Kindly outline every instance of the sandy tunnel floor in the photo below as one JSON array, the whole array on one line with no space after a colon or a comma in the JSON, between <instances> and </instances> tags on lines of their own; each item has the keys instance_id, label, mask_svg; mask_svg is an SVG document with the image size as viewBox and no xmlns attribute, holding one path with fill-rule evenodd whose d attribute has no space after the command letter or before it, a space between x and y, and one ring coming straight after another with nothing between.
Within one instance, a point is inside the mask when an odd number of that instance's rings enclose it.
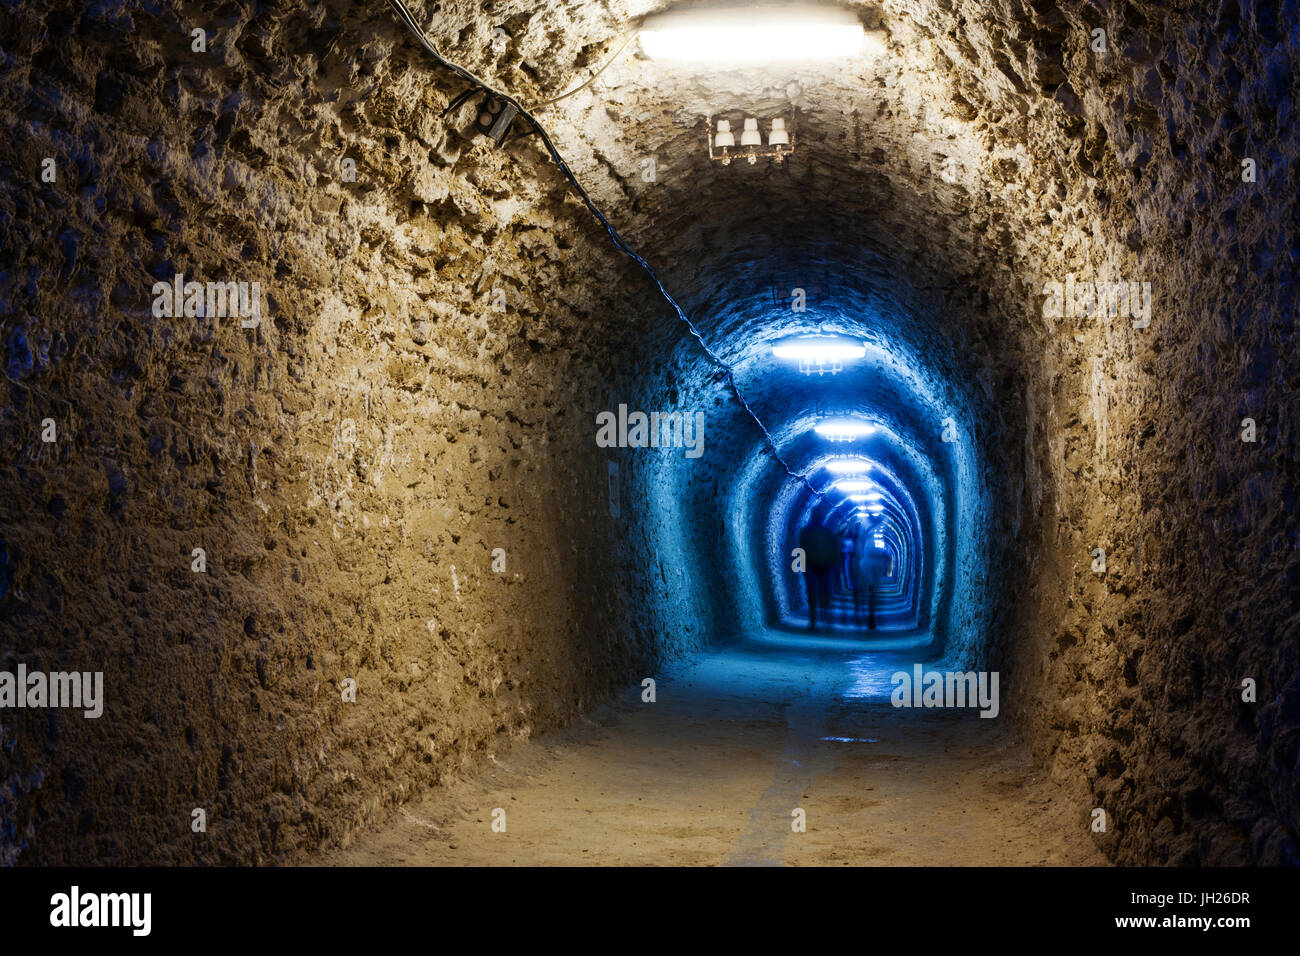
<instances>
[{"instance_id":1,"label":"sandy tunnel floor","mask_svg":"<svg viewBox=\"0 0 1300 956\"><path fill-rule=\"evenodd\" d=\"M333 865L557 865L580 864L682 865L1106 865L1087 833L1088 808L1039 774L1003 720L979 719L977 711L897 710L888 703L889 674L910 666L920 635L905 635L872 642L773 631L720 649L657 676L656 703L643 703L639 686L578 724L493 757L484 770L403 807L390 825L328 852L315 862ZM791 830L796 807L806 813L806 833ZM496 807L505 811L505 833L491 829Z\"/></svg>"}]
</instances>

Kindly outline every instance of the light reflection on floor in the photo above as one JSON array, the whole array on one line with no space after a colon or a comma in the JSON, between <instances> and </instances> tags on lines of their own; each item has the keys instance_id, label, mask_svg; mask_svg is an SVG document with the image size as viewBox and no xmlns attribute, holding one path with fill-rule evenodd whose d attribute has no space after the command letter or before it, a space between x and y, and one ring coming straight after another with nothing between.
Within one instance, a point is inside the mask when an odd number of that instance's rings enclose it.
<instances>
[{"instance_id":1,"label":"light reflection on floor","mask_svg":"<svg viewBox=\"0 0 1300 956\"><path fill-rule=\"evenodd\" d=\"M901 671L909 674L917 662L933 668L939 663L931 656L932 634L922 629L900 630L867 636L808 631L801 628L769 627L706 653L691 665L692 684L722 698L751 700L761 709L797 685L810 701L821 697L823 708L830 712L836 700L846 704L888 705L895 686L891 676ZM874 742L854 735L849 727L840 729L846 739L830 739L826 742Z\"/></svg>"},{"instance_id":2,"label":"light reflection on floor","mask_svg":"<svg viewBox=\"0 0 1300 956\"><path fill-rule=\"evenodd\" d=\"M895 686L891 679L892 675L905 668L899 654L865 654L848 660L847 664L851 678L849 686L842 692L842 696L848 699L888 699Z\"/></svg>"},{"instance_id":3,"label":"light reflection on floor","mask_svg":"<svg viewBox=\"0 0 1300 956\"><path fill-rule=\"evenodd\" d=\"M929 660L928 652L932 636L923 629L897 630L865 634L849 634L824 631L810 632L801 627L777 627L748 637L732 650L745 655L754 665L773 672L772 676L817 673L824 686L841 699L862 702L887 702L894 688L891 676L900 671L910 672L914 663Z\"/></svg>"}]
</instances>

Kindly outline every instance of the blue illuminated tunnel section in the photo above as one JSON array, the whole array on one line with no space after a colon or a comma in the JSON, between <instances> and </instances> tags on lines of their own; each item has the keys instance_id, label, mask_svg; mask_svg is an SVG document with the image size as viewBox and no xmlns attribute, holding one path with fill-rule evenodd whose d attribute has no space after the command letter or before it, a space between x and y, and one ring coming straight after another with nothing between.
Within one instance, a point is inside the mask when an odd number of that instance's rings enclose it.
<instances>
[{"instance_id":1,"label":"blue illuminated tunnel section","mask_svg":"<svg viewBox=\"0 0 1300 956\"><path fill-rule=\"evenodd\" d=\"M949 342L936 336L939 322L899 305L883 308L879 297L845 288L836 307L797 314L754 296L731 302L718 293L697 308L700 330L730 370L744 404L733 394L726 370L709 361L689 338L675 342L643 399L652 408L676 401L683 411L704 410L708 423L706 452L696 461L666 453L632 462L630 499L646 503L635 533L663 566L680 569L681 585L647 625L674 638L725 639L772 627L792 629L807 622L803 580L793 565L800 529L816 514L839 534L855 532L888 557L888 571L880 587L881 631L914 631L928 644L930 655L973 666L983 661L993 615L991 521L995 469L983 459L977 436L989 409L967 383L978 380ZM835 336L838 343L858 343L831 364L773 354L791 336ZM834 441L816 427L834 419L869 423L866 433ZM856 476L837 472L844 457L864 463ZM848 478L865 482L854 498L836 484Z\"/></svg>"},{"instance_id":2,"label":"blue illuminated tunnel section","mask_svg":"<svg viewBox=\"0 0 1300 956\"><path fill-rule=\"evenodd\" d=\"M942 530L949 516L947 501L932 462L891 429L879 424L870 437L853 442L852 453L868 463L857 476L839 477L826 467L844 459L839 448L819 447L818 439L810 438L805 470L810 482L781 482L771 500L765 531L765 549L769 557L768 620L788 624L806 612L802 578L792 570L792 562L776 560L798 537L798 531L816 515L842 537L855 536L859 546L875 547L889 555L889 571L882 590L885 609L883 628L929 628L939 611L940 587L949 558L943 547Z\"/></svg>"}]
</instances>

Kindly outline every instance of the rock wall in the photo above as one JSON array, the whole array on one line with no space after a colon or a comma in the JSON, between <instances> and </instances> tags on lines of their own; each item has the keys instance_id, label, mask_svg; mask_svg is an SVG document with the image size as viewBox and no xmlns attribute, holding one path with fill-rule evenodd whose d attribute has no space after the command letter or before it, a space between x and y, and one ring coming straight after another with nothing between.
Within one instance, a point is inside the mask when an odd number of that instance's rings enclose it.
<instances>
[{"instance_id":1,"label":"rock wall","mask_svg":"<svg viewBox=\"0 0 1300 956\"><path fill-rule=\"evenodd\" d=\"M1035 236L1037 278L1150 282L1154 301L1148 327L1124 317L1064 316L1047 322L1043 356L1027 394L1026 493L1040 516L1031 583L1021 594L1016 658L1030 735L1054 755L1061 778L1083 774L1111 826L1101 843L1117 861L1186 864L1296 863L1300 757L1297 605L1300 558L1296 519L1295 357L1285 344L1295 331L1299 152L1291 123L1296 47L1295 4L1223 4L1180 17L1155 4L1076 5L1058 10L1006 4L991 16L981 67L1010 87L995 108L1022 114L1037 163L1021 188L1027 196L1067 191ZM957 76L976 68L961 43L938 41ZM951 16L931 23L936 35L954 36ZM1242 702L1243 679L1257 683L1257 703ZM1017 103L1050 95L1043 114ZM1096 548L1107 551L1104 575L1092 570ZM1096 51L1096 30L1104 31L1107 52Z\"/></svg>"},{"instance_id":2,"label":"rock wall","mask_svg":"<svg viewBox=\"0 0 1300 956\"><path fill-rule=\"evenodd\" d=\"M604 457L592 443L592 414L610 403L613 359L645 339L646 293L531 146L523 159L471 141L436 119L451 93L409 49L389 57L395 27L376 40L368 12L314 7L272 12L229 3L211 18L179 6L63 4L2 10L4 134L0 242L6 250L0 310L6 340L0 514L0 669L104 671L104 716L6 709L0 731L0 859L22 863L280 862L381 819L398 802L509 744L565 720L652 666L658 652L639 618L650 601L628 564L637 547L609 517ZM263 310L254 329L237 315L155 316L153 285L185 280L260 282ZM207 52L192 51L191 27L207 27ZM206 811L207 833L191 832L193 809ZM43 158L53 158L54 181L41 181Z\"/></svg>"},{"instance_id":3,"label":"rock wall","mask_svg":"<svg viewBox=\"0 0 1300 956\"><path fill-rule=\"evenodd\" d=\"M1004 193L1019 210L1029 303L1021 324L1043 322L1043 281L1122 280L1151 283L1151 324L1093 314L1046 318L1028 380L1022 498L1034 520L1028 578L1016 594L1017 625L1007 638L1019 716L1063 782L1084 778L1111 825L1099 842L1117 862L1297 863L1300 686L1296 616L1300 579L1295 402L1294 320L1300 150L1291 121L1297 36L1294 4L1225 4L1178 13L1154 4L985 5L885 4L921 26L919 57L950 77L954 97L989 125L991 138L1023 141L1034 160ZM1093 571L1095 548L1106 551L1106 572ZM1256 703L1241 700L1246 678L1256 685Z\"/></svg>"}]
</instances>

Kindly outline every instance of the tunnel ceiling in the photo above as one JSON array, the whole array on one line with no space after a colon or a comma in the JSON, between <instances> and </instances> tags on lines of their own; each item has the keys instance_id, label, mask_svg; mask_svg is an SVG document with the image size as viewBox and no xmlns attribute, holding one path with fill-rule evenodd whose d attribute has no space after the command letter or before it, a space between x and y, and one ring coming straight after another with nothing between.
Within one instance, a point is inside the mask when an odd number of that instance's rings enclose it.
<instances>
[{"instance_id":1,"label":"tunnel ceiling","mask_svg":"<svg viewBox=\"0 0 1300 956\"><path fill-rule=\"evenodd\" d=\"M1030 5L920 4L855 5L865 23L888 34L887 51L843 67L771 67L720 73L645 59L634 44L589 88L541 112L575 171L616 223L669 278L674 293L694 307L767 291L770 277L835 272L837 280L897 312L926 313L993 290L1021 305L1037 276L1025 263L1040 269L1075 222L1088 220L1102 207L1125 203L1126 176L1078 177L1117 152L1147 161L1159 147L1120 110L1153 111L1163 91L1151 52L1135 40L1105 58L1088 53L1089 30L1102 25L1121 37L1140 30L1146 44L1152 41L1146 21L1113 22L1089 4L1033 10ZM529 101L574 85L616 48L624 32L659 5L589 9L565 4L527 13L496 3L486 13L467 4L428 18L449 53ZM789 164L721 167L705 155L705 118L717 115L791 116L798 150ZM513 34L506 52L489 59L491 29L501 24ZM656 182L642 182L643 160L655 158ZM957 309L954 324L989 318Z\"/></svg>"},{"instance_id":2,"label":"tunnel ceiling","mask_svg":"<svg viewBox=\"0 0 1300 956\"><path fill-rule=\"evenodd\" d=\"M1155 6L1112 11L1091 4L851 3L865 25L886 38L885 52L840 65L713 71L645 59L634 41L591 86L539 113L579 178L695 319L710 346L738 370L744 392L773 432L809 411L827 385L768 375L771 365L755 360L777 331L827 327L864 336L912 362L937 403L898 393L880 397L914 419L912 432L938 430L939 409L966 411L972 431L1007 454L1027 436L1000 433L1008 421L1024 423L1023 396L1043 357L1049 326L1039 315L1042 282L1090 261L1100 274L1118 274L1128 251L1116 224L1137 221L1149 246L1177 223L1144 214L1144 208L1179 195L1199 168L1165 169L1164 158L1181 150L1176 110L1164 126L1151 122L1181 77L1171 67L1201 58L1197 37L1178 31ZM570 89L603 64L642 17L667 5L499 4L445 4L423 18L447 54L530 103ZM714 164L706 153L707 120L719 115L787 116L797 139L796 155L783 165ZM772 284L830 286L803 317L771 308ZM660 356L692 349L665 308ZM510 151L522 174L549 164L535 143ZM1111 40L1106 54L1090 50L1091 30L1101 27ZM492 52L493 30L510 33L504 50ZM443 103L454 86L419 93ZM863 381L847 374L845 390L862 393ZM653 183L641 176L651 158L656 166Z\"/></svg>"}]
</instances>

